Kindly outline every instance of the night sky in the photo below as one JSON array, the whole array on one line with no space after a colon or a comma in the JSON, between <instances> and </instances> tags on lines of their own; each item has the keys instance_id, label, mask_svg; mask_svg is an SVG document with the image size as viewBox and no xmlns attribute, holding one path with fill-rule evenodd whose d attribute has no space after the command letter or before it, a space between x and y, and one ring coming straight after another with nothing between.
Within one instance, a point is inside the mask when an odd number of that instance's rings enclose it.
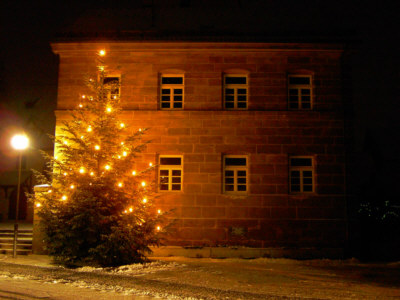
<instances>
[{"instance_id":1,"label":"night sky","mask_svg":"<svg viewBox=\"0 0 400 300\"><path fill-rule=\"evenodd\" d=\"M225 32L251 32L275 35L284 34L327 36L351 37L353 47L357 50L352 61L352 99L354 104L355 148L359 172L391 172L400 165L398 155L400 148L396 143L399 139L399 57L398 52L399 32L399 10L395 1L271 1L239 0L221 1L177 0L171 1L151 0L131 1L130 7L104 1L59 1L47 2L2 0L1 6L0 90L1 94L0 111L1 139L9 126L27 126L34 129L36 148L52 148L45 133L54 133L54 113L57 91L58 58L51 52L49 42L54 39L57 33L70 30L91 32L123 29L136 30L157 30ZM391 176L388 182L379 184L387 185L399 182ZM376 167L378 161L385 166ZM155 6L150 8L153 1Z\"/></svg>"}]
</instances>

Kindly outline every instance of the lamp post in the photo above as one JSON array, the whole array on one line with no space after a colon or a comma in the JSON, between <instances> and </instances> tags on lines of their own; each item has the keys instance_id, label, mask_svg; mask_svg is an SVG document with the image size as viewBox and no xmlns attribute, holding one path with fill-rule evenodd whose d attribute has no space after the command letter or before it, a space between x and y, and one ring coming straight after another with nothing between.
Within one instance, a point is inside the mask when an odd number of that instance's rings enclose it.
<instances>
[{"instance_id":1,"label":"lamp post","mask_svg":"<svg viewBox=\"0 0 400 300\"><path fill-rule=\"evenodd\" d=\"M16 258L16 254L17 239L18 223L19 205L20 191L21 171L22 151L25 150L29 145L29 140L27 136L23 134L18 134L14 136L13 136L11 140L11 144L14 149L18 151L19 151L19 158L18 175L17 194L16 205L16 209L15 211L16 213L15 217L14 234L13 257Z\"/></svg>"}]
</instances>

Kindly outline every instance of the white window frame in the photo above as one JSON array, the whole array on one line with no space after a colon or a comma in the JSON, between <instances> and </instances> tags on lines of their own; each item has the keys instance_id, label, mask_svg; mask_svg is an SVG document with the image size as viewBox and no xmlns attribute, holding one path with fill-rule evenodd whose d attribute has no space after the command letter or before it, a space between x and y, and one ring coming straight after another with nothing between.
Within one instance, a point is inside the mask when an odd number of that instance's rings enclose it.
<instances>
[{"instance_id":1,"label":"white window frame","mask_svg":"<svg viewBox=\"0 0 400 300\"><path fill-rule=\"evenodd\" d=\"M249 178L248 165L249 165L248 161L248 156L246 155L224 155L223 158L223 193L228 194L240 194L244 195L248 193L248 192L249 184L248 186ZM226 165L226 158L242 158L246 159L246 165L244 166L242 165L238 166ZM233 191L226 190L226 179L228 178L232 178L232 176L226 176L226 171L233 171ZM247 190L243 191L238 190L238 186L243 185L244 184L239 184L238 179L240 178L245 178L245 183L246 189ZM239 171L244 171L246 172L244 177L238 175Z\"/></svg>"},{"instance_id":2,"label":"white window frame","mask_svg":"<svg viewBox=\"0 0 400 300\"><path fill-rule=\"evenodd\" d=\"M104 80L107 78L118 78L118 82L117 87L113 87L113 88L106 86L108 85L107 83L103 83L105 87L108 91L107 92L107 98L110 99L116 99L120 98L121 92L121 76L119 75L109 74L105 76L104 77L103 81ZM113 89L117 91L117 93L112 93Z\"/></svg>"},{"instance_id":3,"label":"white window frame","mask_svg":"<svg viewBox=\"0 0 400 300\"><path fill-rule=\"evenodd\" d=\"M182 110L184 107L184 91L185 79L183 74L161 74L160 81L160 109L163 110ZM182 84L162 84L163 78L170 78L173 77L177 77L182 78ZM166 97L165 93L163 96L163 90L166 90L167 88L170 92L169 97L169 101L163 101L163 97ZM177 94L175 95L175 91L176 89L180 89L182 90L182 94ZM175 101L175 96L179 96L183 97L181 101ZM169 108L163 107L163 103L169 103L170 107ZM174 107L175 103L179 103L180 102L182 107Z\"/></svg>"},{"instance_id":4,"label":"white window frame","mask_svg":"<svg viewBox=\"0 0 400 300\"><path fill-rule=\"evenodd\" d=\"M313 94L312 85L313 87L312 80L313 80L312 75L302 74L289 74L288 77L288 110L313 110ZM309 84L291 84L290 81L291 78L296 78L301 78L305 78L304 77L309 79ZM291 103L297 103L297 108L291 107ZM309 103L310 107L303 107L304 103ZM309 102L302 99L308 96L309 98ZM296 91L296 95L291 94L291 91ZM293 100L294 97L297 100Z\"/></svg>"},{"instance_id":5,"label":"white window frame","mask_svg":"<svg viewBox=\"0 0 400 300\"><path fill-rule=\"evenodd\" d=\"M227 110L247 110L248 108L249 92L248 86L249 76L246 74L225 74L224 77L223 82L224 86L223 90L224 98L223 96L224 105L224 109ZM227 84L226 82L226 78L231 78L233 77L242 77L246 78L246 84ZM238 107L238 103L243 103L243 101L238 101L240 96L242 96L243 95L247 96L246 97L246 102L245 100L246 107ZM227 103L226 98L228 96L233 96L233 102L234 106L232 107L227 107ZM243 94L238 94L239 89L245 89L247 93ZM234 93L232 94L227 94L227 89L233 89Z\"/></svg>"},{"instance_id":6,"label":"white window frame","mask_svg":"<svg viewBox=\"0 0 400 300\"><path fill-rule=\"evenodd\" d=\"M289 159L289 189L290 193L294 194L305 193L314 193L315 189L315 161L313 156L290 156ZM311 166L292 166L292 159L310 159L311 161ZM305 176L305 172L311 172L311 189L310 191L306 191L305 192L304 187L310 185L310 183L305 183L305 179L310 178L310 176ZM299 179L299 184L293 184L291 180L295 179L292 174L292 172L299 172L299 176L295 177ZM293 190L293 185L299 186L299 190Z\"/></svg>"},{"instance_id":7,"label":"white window frame","mask_svg":"<svg viewBox=\"0 0 400 300\"><path fill-rule=\"evenodd\" d=\"M159 191L162 192L181 192L183 187L183 156L181 155L160 155L159 158L159 168L158 177ZM162 165L161 163L161 159L163 158L180 158L181 160L181 164L179 165ZM161 171L168 171L168 189L161 189L162 182L162 178L167 176L161 175ZM174 183L173 182L173 178L177 178L179 177L180 179L180 189L178 190L174 190L173 187ZM180 176L173 176L173 171L178 171L176 170L180 171Z\"/></svg>"}]
</instances>

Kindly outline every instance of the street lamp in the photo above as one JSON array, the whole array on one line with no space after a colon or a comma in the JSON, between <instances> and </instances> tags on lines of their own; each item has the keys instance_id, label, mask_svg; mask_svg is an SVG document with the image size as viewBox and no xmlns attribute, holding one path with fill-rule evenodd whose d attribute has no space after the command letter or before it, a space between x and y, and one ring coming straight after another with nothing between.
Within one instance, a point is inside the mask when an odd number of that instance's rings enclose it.
<instances>
[{"instance_id":1,"label":"street lamp","mask_svg":"<svg viewBox=\"0 0 400 300\"><path fill-rule=\"evenodd\" d=\"M15 220L14 233L13 258L14 257L15 259L16 255L17 233L18 227L18 221L20 193L21 170L22 152L24 150L29 146L29 140L27 136L23 134L18 134L14 136L13 136L11 140L11 144L14 149L19 151L19 157L18 178L17 191L16 208L15 212L16 212Z\"/></svg>"}]
</instances>

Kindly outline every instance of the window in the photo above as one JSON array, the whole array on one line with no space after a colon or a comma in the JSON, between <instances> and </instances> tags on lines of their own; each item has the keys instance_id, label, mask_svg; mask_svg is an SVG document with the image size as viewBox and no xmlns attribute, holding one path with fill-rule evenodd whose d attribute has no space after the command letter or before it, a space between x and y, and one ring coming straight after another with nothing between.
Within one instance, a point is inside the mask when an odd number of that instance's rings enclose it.
<instances>
[{"instance_id":1,"label":"window","mask_svg":"<svg viewBox=\"0 0 400 300\"><path fill-rule=\"evenodd\" d=\"M313 157L306 157L296 156L294 157L290 157L289 169L290 183L290 193L305 193L314 191L313 161Z\"/></svg>"},{"instance_id":2,"label":"window","mask_svg":"<svg viewBox=\"0 0 400 300\"><path fill-rule=\"evenodd\" d=\"M247 109L248 87L248 79L246 75L225 75L224 80L224 105L225 109L233 110L238 109Z\"/></svg>"},{"instance_id":3,"label":"window","mask_svg":"<svg viewBox=\"0 0 400 300\"><path fill-rule=\"evenodd\" d=\"M161 98L160 105L161 109L183 109L183 101L184 81L184 77L181 75L161 75Z\"/></svg>"},{"instance_id":4,"label":"window","mask_svg":"<svg viewBox=\"0 0 400 300\"><path fill-rule=\"evenodd\" d=\"M311 86L312 79L311 75L289 75L288 80L288 105L289 109L294 110L308 110L312 108L312 84Z\"/></svg>"},{"instance_id":5,"label":"window","mask_svg":"<svg viewBox=\"0 0 400 300\"><path fill-rule=\"evenodd\" d=\"M224 177L223 184L224 182L223 191L226 193L247 193L247 156L225 156L223 161L224 163Z\"/></svg>"},{"instance_id":6,"label":"window","mask_svg":"<svg viewBox=\"0 0 400 300\"><path fill-rule=\"evenodd\" d=\"M120 94L120 77L114 76L109 76L105 77L103 82L105 87L107 91L107 96L112 99L116 99L119 98Z\"/></svg>"},{"instance_id":7,"label":"window","mask_svg":"<svg viewBox=\"0 0 400 300\"><path fill-rule=\"evenodd\" d=\"M159 186L161 191L182 191L182 156L160 156L159 161Z\"/></svg>"}]
</instances>

